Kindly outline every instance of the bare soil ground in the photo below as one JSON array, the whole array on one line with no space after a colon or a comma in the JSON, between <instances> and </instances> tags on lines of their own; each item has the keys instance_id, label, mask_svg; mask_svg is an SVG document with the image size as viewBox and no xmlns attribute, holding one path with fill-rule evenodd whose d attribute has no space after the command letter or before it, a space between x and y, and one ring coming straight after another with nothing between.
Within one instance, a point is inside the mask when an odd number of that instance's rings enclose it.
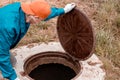
<instances>
[{"instance_id":1,"label":"bare soil ground","mask_svg":"<svg viewBox=\"0 0 120 80\"><path fill-rule=\"evenodd\" d=\"M52 6L60 7L64 7L65 5L65 4L73 2L76 3L77 7L84 13L86 14L91 21L92 24L95 31L96 37L96 46L95 53L98 54L98 55L103 62L104 63L104 67L103 67L106 71L107 74L106 79L107 80L120 80L120 16L119 18L120 10L120 5L119 7L120 1L118 0L47 0L50 4ZM36 43L47 42L45 43L52 41L59 41L57 34L56 27L57 21L57 17L45 22L40 22L39 24L35 25L31 25L31 26L28 32L22 40L17 46L17 47L28 44L32 43ZM15 1L19 1L23 2L30 1L34 1L32 0L0 0L0 6L7 5L5 4L11 3Z\"/></svg>"}]
</instances>

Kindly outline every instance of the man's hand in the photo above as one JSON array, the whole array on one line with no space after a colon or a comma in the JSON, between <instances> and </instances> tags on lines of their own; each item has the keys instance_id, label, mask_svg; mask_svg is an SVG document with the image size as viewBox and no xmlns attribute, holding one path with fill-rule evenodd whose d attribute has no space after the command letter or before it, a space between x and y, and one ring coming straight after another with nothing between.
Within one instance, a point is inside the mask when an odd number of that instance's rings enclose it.
<instances>
[{"instance_id":1,"label":"man's hand","mask_svg":"<svg viewBox=\"0 0 120 80\"><path fill-rule=\"evenodd\" d=\"M71 4L67 4L64 8L65 13L66 13L70 12L74 7L75 9L76 4L75 6L75 3L69 3Z\"/></svg>"}]
</instances>

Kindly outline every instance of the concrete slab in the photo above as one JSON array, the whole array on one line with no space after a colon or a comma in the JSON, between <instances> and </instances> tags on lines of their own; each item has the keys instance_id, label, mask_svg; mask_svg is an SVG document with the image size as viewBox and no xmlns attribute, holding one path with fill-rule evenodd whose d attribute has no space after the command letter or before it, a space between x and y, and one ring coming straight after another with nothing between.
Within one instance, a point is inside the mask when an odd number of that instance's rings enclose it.
<instances>
[{"instance_id":1,"label":"concrete slab","mask_svg":"<svg viewBox=\"0 0 120 80\"><path fill-rule=\"evenodd\" d=\"M16 63L15 69L17 73L21 80L29 80L28 77L29 76L25 76L21 75L21 72L25 71L23 70L23 66L26 59L30 56L34 55L38 53L49 51L56 51L65 52L59 42L52 42L48 43L34 44L31 44L17 48L16 48L10 51L14 54L17 60L17 65ZM102 69L103 64L95 54L93 54L90 58L84 61L78 61L83 64L80 65L83 67L83 68L80 74L79 74L73 79L71 80L104 80L106 72L105 74L105 72L103 68Z\"/></svg>"}]
</instances>

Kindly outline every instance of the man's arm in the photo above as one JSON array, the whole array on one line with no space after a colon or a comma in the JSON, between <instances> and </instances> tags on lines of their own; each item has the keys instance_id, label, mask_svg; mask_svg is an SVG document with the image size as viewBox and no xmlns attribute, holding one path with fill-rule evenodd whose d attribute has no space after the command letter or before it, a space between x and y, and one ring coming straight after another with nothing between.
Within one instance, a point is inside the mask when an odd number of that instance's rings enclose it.
<instances>
[{"instance_id":1,"label":"man's arm","mask_svg":"<svg viewBox=\"0 0 120 80\"><path fill-rule=\"evenodd\" d=\"M61 15L69 12L76 6L75 3L70 3L72 4L68 4L63 8L59 8L53 7L51 8L51 12L50 15L44 20L46 21L57 16L60 16Z\"/></svg>"},{"instance_id":2,"label":"man's arm","mask_svg":"<svg viewBox=\"0 0 120 80\"><path fill-rule=\"evenodd\" d=\"M10 61L10 55L9 50L1 49L0 50L0 71L1 71L4 78L8 78L10 80L14 80L17 76L14 70Z\"/></svg>"},{"instance_id":3,"label":"man's arm","mask_svg":"<svg viewBox=\"0 0 120 80\"><path fill-rule=\"evenodd\" d=\"M61 15L65 13L63 8L59 8L53 7L52 6L51 11L50 15L44 20L46 21L57 16Z\"/></svg>"},{"instance_id":4,"label":"man's arm","mask_svg":"<svg viewBox=\"0 0 120 80\"><path fill-rule=\"evenodd\" d=\"M10 59L10 51L9 53L10 47L11 45L14 40L11 38L14 37L13 31L14 32L13 28L10 26L14 26L13 25L5 24L9 22L5 22L7 21L11 22L9 20L3 19L1 17L2 22L0 26L0 70L2 73L3 77L8 79L11 80L15 80L15 79L17 76L14 69L13 69Z\"/></svg>"}]
</instances>

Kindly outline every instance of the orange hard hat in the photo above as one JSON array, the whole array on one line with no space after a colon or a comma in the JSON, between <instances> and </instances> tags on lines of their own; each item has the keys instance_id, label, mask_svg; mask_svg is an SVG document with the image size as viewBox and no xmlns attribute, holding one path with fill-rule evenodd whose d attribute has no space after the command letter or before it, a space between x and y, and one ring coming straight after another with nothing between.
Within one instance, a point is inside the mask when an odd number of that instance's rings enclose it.
<instances>
[{"instance_id":1,"label":"orange hard hat","mask_svg":"<svg viewBox=\"0 0 120 80\"><path fill-rule=\"evenodd\" d=\"M27 14L29 14L37 16L42 19L44 19L48 17L51 11L50 8L50 6L46 1L42 0L38 0L34 1L28 4L26 3L21 3L21 7L23 11Z\"/></svg>"}]
</instances>

